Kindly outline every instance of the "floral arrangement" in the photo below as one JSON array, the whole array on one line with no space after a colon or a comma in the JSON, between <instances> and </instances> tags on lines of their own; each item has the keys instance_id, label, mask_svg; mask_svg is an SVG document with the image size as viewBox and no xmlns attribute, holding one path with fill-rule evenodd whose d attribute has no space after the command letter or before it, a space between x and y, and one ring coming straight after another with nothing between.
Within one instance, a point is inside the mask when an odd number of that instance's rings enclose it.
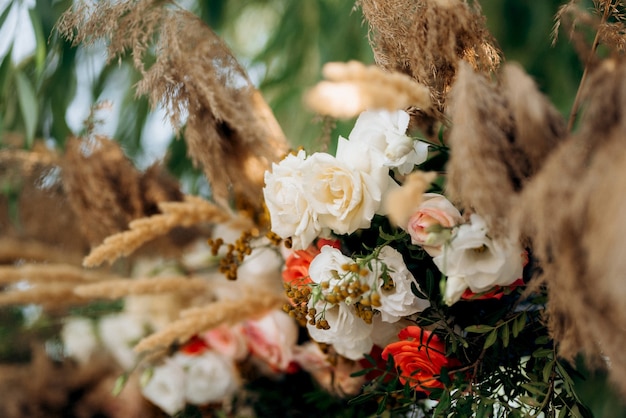
<instances>
[{"instance_id":1,"label":"floral arrangement","mask_svg":"<svg viewBox=\"0 0 626 418\"><path fill-rule=\"evenodd\" d=\"M316 150L291 149L270 110L222 40L194 15L169 1L131 0L76 4L57 22L58 33L75 43L106 42L110 61L130 51L140 79L136 90L167 110L171 123L182 131L190 160L201 168L212 189L209 198L187 195L156 166L140 173L115 142L95 133L91 114L84 137L68 139L62 156L48 149L2 156L29 175L27 203L61 202L72 215L59 220L59 229L74 232L37 237L50 244L78 235L61 255L46 246L24 246L16 259L15 241L9 241L13 263L0 269L0 305L36 305L61 321L58 337L45 343L57 347L56 358L85 370L99 362L115 376L114 395L134 398L135 416L275 416L273 402L303 399L336 416L591 417L576 390L576 356L583 353L590 366L607 370L609 379L625 394L625 336L622 286L624 226L604 219L620 219L626 156L622 142L626 118L623 3L595 0L592 14L570 1L557 12L555 37L563 24L585 57L585 71L567 122L519 66L504 63L475 0L361 0L356 3L368 23L376 64L330 63L323 67L324 79L306 93L304 103L325 118L355 120L351 131L333 141L320 139ZM35 242L30 230L15 228L8 235ZM581 22L596 33L590 45L580 31ZM610 52L609 58L599 53L599 44Z\"/></svg>"},{"instance_id":2,"label":"floral arrangement","mask_svg":"<svg viewBox=\"0 0 626 418\"><path fill-rule=\"evenodd\" d=\"M513 416L538 413L549 403L553 408L585 411L571 388L571 367L558 359L541 316L546 294L539 289L526 290L528 254L517 242L493 238L480 214L459 211L440 191L444 175L419 170L432 156L450 153L443 143L433 144L408 132L410 116L404 111L371 110L361 113L347 139L340 136L335 156L321 152L308 155L302 150L287 156L266 173L264 194L273 232L287 240L290 249L282 276L290 302L283 308L305 328L313 341L329 345L336 354L363 363L363 370L354 374L371 376L358 400L377 398L380 403L379 414L388 406L409 411L416 408L436 414L490 414L494 410ZM428 400L439 401L434 408Z\"/></svg>"}]
</instances>

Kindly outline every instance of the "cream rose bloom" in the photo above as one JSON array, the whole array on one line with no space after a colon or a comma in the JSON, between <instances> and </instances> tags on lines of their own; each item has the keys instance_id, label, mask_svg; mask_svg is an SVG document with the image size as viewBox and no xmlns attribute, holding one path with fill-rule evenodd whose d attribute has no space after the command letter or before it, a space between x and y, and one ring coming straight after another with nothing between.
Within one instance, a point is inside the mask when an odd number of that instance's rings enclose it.
<instances>
[{"instance_id":1,"label":"cream rose bloom","mask_svg":"<svg viewBox=\"0 0 626 418\"><path fill-rule=\"evenodd\" d=\"M185 405L185 393L184 389L186 376L183 367L171 358L167 358L163 364L158 366L153 369L153 373L149 381L141 389L143 396L168 414L173 415L182 410Z\"/></svg>"},{"instance_id":2,"label":"cream rose bloom","mask_svg":"<svg viewBox=\"0 0 626 418\"><path fill-rule=\"evenodd\" d=\"M392 112L383 110L367 111L360 114L349 136L350 141L365 144L373 151L379 152L384 158L384 166L392 168L396 168L400 174L409 174L415 166L426 161L428 154L428 144L411 138L406 135L410 119L409 114L401 110Z\"/></svg>"},{"instance_id":3,"label":"cream rose bloom","mask_svg":"<svg viewBox=\"0 0 626 418\"><path fill-rule=\"evenodd\" d=\"M381 206L382 195L389 181L388 174L367 161L353 161L346 159L336 158L326 153L315 153L307 159L306 171L304 175L304 185L311 208L318 220L319 226L330 229L337 234L349 234L359 229L369 227L372 219ZM346 139L340 138L338 148L338 156L342 149L348 147Z\"/></svg>"},{"instance_id":4,"label":"cream rose bloom","mask_svg":"<svg viewBox=\"0 0 626 418\"><path fill-rule=\"evenodd\" d=\"M376 309L381 313L381 321L392 323L398 321L402 318L422 311L431 305L428 300L421 299L414 295L411 289L411 282L419 287L413 275L407 268L400 253L391 247L385 246L380 250L379 259L374 261L372 264L373 269L372 273L376 280L380 281L379 289L381 306ZM388 273L394 285L392 289L388 290L382 289L383 281L378 279L382 273L383 269L383 264L387 266Z\"/></svg>"},{"instance_id":5,"label":"cream rose bloom","mask_svg":"<svg viewBox=\"0 0 626 418\"><path fill-rule=\"evenodd\" d=\"M269 211L272 231L283 238L292 237L293 249L306 249L318 235L321 229L307 198L309 191L305 189L303 181L306 160L304 151L300 151L297 155L289 155L279 163L272 165L272 171L265 172L265 186L263 190L265 202Z\"/></svg>"},{"instance_id":6,"label":"cream rose bloom","mask_svg":"<svg viewBox=\"0 0 626 418\"><path fill-rule=\"evenodd\" d=\"M448 199L441 195L433 193L427 193L423 195L423 200L409 220L406 228L411 237L412 244L421 246L433 257L439 255L441 246L450 238L450 229L462 223L463 219L460 213Z\"/></svg>"},{"instance_id":7,"label":"cream rose bloom","mask_svg":"<svg viewBox=\"0 0 626 418\"><path fill-rule=\"evenodd\" d=\"M93 321L87 318L75 317L66 320L61 332L61 338L63 343L65 355L76 360L81 364L86 364L98 347L98 344Z\"/></svg>"},{"instance_id":8,"label":"cream rose bloom","mask_svg":"<svg viewBox=\"0 0 626 418\"><path fill-rule=\"evenodd\" d=\"M497 285L502 286L507 286L522 277L523 267L522 250L519 244L505 241L495 241L487 236L487 230L485 222L479 215L473 214L470 219L470 223L461 225L456 232L449 244L445 245L441 254L433 258L434 263L447 278L444 298L448 306L458 301L467 288L476 293L485 292Z\"/></svg>"},{"instance_id":9,"label":"cream rose bloom","mask_svg":"<svg viewBox=\"0 0 626 418\"><path fill-rule=\"evenodd\" d=\"M244 327L245 332L252 354L264 361L274 370L279 371L286 371L294 359L293 350L297 343L298 335L298 328L295 321L287 314L279 310L275 310L257 320L250 320L245 322Z\"/></svg>"},{"instance_id":10,"label":"cream rose bloom","mask_svg":"<svg viewBox=\"0 0 626 418\"><path fill-rule=\"evenodd\" d=\"M185 373L185 377L184 386L179 388L184 394L185 400L189 403L196 405L201 405L216 402L221 402L234 395L240 385L240 378L232 360L212 350L208 350L199 355L188 355L181 353L177 353L172 359L181 366Z\"/></svg>"},{"instance_id":11,"label":"cream rose bloom","mask_svg":"<svg viewBox=\"0 0 626 418\"><path fill-rule=\"evenodd\" d=\"M147 323L139 316L126 313L121 313L102 317L98 324L98 332L104 345L123 369L130 369L136 364L137 354L133 351L133 347L147 332Z\"/></svg>"}]
</instances>

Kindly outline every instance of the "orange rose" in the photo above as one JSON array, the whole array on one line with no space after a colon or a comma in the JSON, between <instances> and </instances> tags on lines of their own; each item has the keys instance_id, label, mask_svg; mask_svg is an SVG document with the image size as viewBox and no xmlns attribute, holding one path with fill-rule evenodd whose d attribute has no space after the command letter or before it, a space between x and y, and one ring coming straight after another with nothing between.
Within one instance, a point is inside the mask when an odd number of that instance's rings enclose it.
<instances>
[{"instance_id":1,"label":"orange rose","mask_svg":"<svg viewBox=\"0 0 626 418\"><path fill-rule=\"evenodd\" d=\"M458 366L458 361L454 359L448 359L445 355L445 344L435 335L416 326L410 326L403 329L398 335L401 341L389 344L382 352L382 358L386 360L391 355L397 368L401 372L400 381L404 384L409 383L410 387L417 391L428 394L432 388L443 388L443 384L437 379L443 367Z\"/></svg>"},{"instance_id":2,"label":"orange rose","mask_svg":"<svg viewBox=\"0 0 626 418\"><path fill-rule=\"evenodd\" d=\"M497 285L491 290L486 292L480 293L476 293L472 292L468 287L462 295L460 299L467 300L475 300L496 299L500 299L506 294L512 291L517 288L525 285L524 280L521 278L513 282L511 285L502 287Z\"/></svg>"}]
</instances>

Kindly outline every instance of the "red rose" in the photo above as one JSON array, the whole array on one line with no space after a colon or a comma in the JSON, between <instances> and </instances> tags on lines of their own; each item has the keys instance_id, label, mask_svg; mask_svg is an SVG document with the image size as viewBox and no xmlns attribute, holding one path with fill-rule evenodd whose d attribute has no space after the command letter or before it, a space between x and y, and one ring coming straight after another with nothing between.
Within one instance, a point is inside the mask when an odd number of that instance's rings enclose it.
<instances>
[{"instance_id":1,"label":"red rose","mask_svg":"<svg viewBox=\"0 0 626 418\"><path fill-rule=\"evenodd\" d=\"M443 367L457 366L459 362L454 359L448 359L445 355L445 344L435 335L416 326L410 326L403 329L398 335L401 341L391 343L383 350L382 358L386 360L391 355L396 366L401 371L400 381L404 384L408 382L411 388L428 394L432 388L443 388L443 384L437 379Z\"/></svg>"},{"instance_id":2,"label":"red rose","mask_svg":"<svg viewBox=\"0 0 626 418\"><path fill-rule=\"evenodd\" d=\"M515 281L509 285L502 287L497 285L489 291L482 293L476 293L472 292L468 287L462 295L460 299L467 300L474 300L497 299L501 299L503 295L509 293L516 288L525 285L524 280L520 278Z\"/></svg>"},{"instance_id":3,"label":"red rose","mask_svg":"<svg viewBox=\"0 0 626 418\"><path fill-rule=\"evenodd\" d=\"M187 355L193 356L194 355L199 355L206 351L209 347L206 342L197 336L193 336L193 337L180 347L180 351Z\"/></svg>"}]
</instances>

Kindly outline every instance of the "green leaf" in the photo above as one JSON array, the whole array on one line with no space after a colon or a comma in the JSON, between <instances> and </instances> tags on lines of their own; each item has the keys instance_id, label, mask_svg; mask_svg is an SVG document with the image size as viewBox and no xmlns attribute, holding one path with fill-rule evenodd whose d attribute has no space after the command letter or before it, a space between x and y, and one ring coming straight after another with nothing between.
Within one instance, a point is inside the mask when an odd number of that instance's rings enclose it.
<instances>
[{"instance_id":1,"label":"green leaf","mask_svg":"<svg viewBox=\"0 0 626 418\"><path fill-rule=\"evenodd\" d=\"M527 319L527 316L526 312L524 312L518 316L513 322L512 331L513 336L516 338L523 329L525 327Z\"/></svg>"},{"instance_id":2,"label":"green leaf","mask_svg":"<svg viewBox=\"0 0 626 418\"><path fill-rule=\"evenodd\" d=\"M544 358L550 356L553 352L553 350L548 348L541 348L536 350L532 353L532 357L535 358Z\"/></svg>"},{"instance_id":3,"label":"green leaf","mask_svg":"<svg viewBox=\"0 0 626 418\"><path fill-rule=\"evenodd\" d=\"M34 139L35 131L37 124L38 116L38 105L33 86L27 77L19 70L16 74L16 84L20 108L25 127L26 138L26 146L30 148Z\"/></svg>"},{"instance_id":4,"label":"green leaf","mask_svg":"<svg viewBox=\"0 0 626 418\"><path fill-rule=\"evenodd\" d=\"M529 392L534 395L541 396L545 396L545 388L543 387L539 387L539 382L534 382L533 384L529 383L525 383L521 384L521 387L525 389ZM545 385L542 382L541 385Z\"/></svg>"},{"instance_id":5,"label":"green leaf","mask_svg":"<svg viewBox=\"0 0 626 418\"><path fill-rule=\"evenodd\" d=\"M495 329L496 328L492 326L479 324L480 325L471 325L465 328L466 333L467 332L478 333L482 334L483 333L487 333Z\"/></svg>"},{"instance_id":6,"label":"green leaf","mask_svg":"<svg viewBox=\"0 0 626 418\"><path fill-rule=\"evenodd\" d=\"M545 364L545 365L542 372L543 376L543 380L544 382L548 382L554 368L554 361L550 361Z\"/></svg>"},{"instance_id":7,"label":"green leaf","mask_svg":"<svg viewBox=\"0 0 626 418\"><path fill-rule=\"evenodd\" d=\"M372 371L374 369L368 368L364 369L363 369L350 374L350 377L356 377L363 376Z\"/></svg>"},{"instance_id":8,"label":"green leaf","mask_svg":"<svg viewBox=\"0 0 626 418\"><path fill-rule=\"evenodd\" d=\"M114 396L118 396L121 392L125 386L128 380L129 376L129 374L125 373L121 375L116 379L114 386L112 390L112 395Z\"/></svg>"},{"instance_id":9,"label":"green leaf","mask_svg":"<svg viewBox=\"0 0 626 418\"><path fill-rule=\"evenodd\" d=\"M501 336L503 344L504 347L508 347L509 343L510 331L507 323L501 329Z\"/></svg>"},{"instance_id":10,"label":"green leaf","mask_svg":"<svg viewBox=\"0 0 626 418\"><path fill-rule=\"evenodd\" d=\"M484 346L483 348L486 349L493 345L496 342L497 338L497 331L495 328L487 337L485 341Z\"/></svg>"}]
</instances>

